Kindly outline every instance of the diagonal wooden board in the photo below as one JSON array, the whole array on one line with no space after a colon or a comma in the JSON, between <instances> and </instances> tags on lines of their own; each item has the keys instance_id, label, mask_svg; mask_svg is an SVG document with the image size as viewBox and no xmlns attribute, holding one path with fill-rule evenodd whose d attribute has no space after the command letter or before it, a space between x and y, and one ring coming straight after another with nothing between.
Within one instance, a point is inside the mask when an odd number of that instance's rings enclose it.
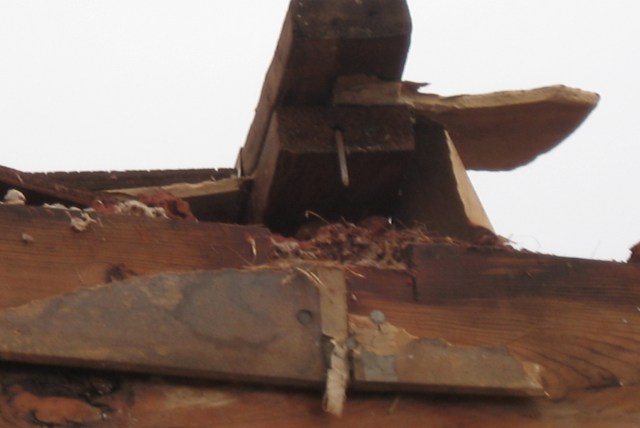
<instances>
[{"instance_id":1,"label":"diagonal wooden board","mask_svg":"<svg viewBox=\"0 0 640 428\"><path fill-rule=\"evenodd\" d=\"M25 362L179 375L201 378L227 379L282 384L317 384L323 382L325 370L318 290L314 283L305 275L294 275L289 272L260 270L249 272L227 270L213 273L207 271L133 278L111 284L89 288L2 311L0 318L0 355L5 359Z\"/></svg>"}]
</instances>

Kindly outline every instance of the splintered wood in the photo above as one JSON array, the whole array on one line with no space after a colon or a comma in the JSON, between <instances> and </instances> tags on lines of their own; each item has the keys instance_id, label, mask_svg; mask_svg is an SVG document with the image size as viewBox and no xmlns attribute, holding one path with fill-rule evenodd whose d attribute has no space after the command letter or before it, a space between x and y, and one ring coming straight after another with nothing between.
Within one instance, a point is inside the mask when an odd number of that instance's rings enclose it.
<instances>
[{"instance_id":1,"label":"splintered wood","mask_svg":"<svg viewBox=\"0 0 640 428\"><path fill-rule=\"evenodd\" d=\"M599 94L559 85L530 90L506 91L476 95L463 95L444 97L434 94L424 94L417 91L420 86L409 82L386 82L366 76L345 76L339 80L334 93L335 105L368 106L410 106L417 116L437 122L444 126L450 134L465 166L470 169L487 170L510 170L530 162L540 155L552 149L576 129L586 118L599 102Z\"/></svg>"}]
</instances>

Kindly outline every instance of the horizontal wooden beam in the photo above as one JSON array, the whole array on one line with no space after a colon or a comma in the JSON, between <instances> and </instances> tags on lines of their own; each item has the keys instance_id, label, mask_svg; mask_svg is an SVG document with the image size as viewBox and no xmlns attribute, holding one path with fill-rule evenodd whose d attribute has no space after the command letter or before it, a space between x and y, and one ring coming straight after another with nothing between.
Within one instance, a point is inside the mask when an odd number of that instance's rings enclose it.
<instances>
[{"instance_id":1,"label":"horizontal wooden beam","mask_svg":"<svg viewBox=\"0 0 640 428\"><path fill-rule=\"evenodd\" d=\"M182 220L155 219L117 215L99 215L95 213L85 213L89 218L86 230L79 232L71 227L71 218L87 219L81 212L47 208L0 205L0 253L2 257L0 264L0 308L20 305L35 299L122 279L131 276L159 273L235 267L264 263L269 257L268 230L257 227L245 227L203 222L199 223Z\"/></svg>"},{"instance_id":2,"label":"horizontal wooden beam","mask_svg":"<svg viewBox=\"0 0 640 428\"><path fill-rule=\"evenodd\" d=\"M410 249L411 271L394 276L382 276L356 268L348 282L353 298L349 301L351 314L367 316L374 310L383 312L388 322L414 336L439 340L455 346L486 347L501 347L516 358L539 366L545 390L551 397L560 398L571 390L629 385L640 382L640 368L638 361L640 344L640 265L557 257L537 254L446 245L415 245Z\"/></svg>"},{"instance_id":3,"label":"horizontal wooden beam","mask_svg":"<svg viewBox=\"0 0 640 428\"><path fill-rule=\"evenodd\" d=\"M40 172L20 173L24 177L32 177L36 179L60 184L72 188L94 191L104 191L116 189L146 187L170 185L176 183L196 183L206 181L217 181L230 178L235 174L235 170L228 168L217 169L210 168L206 169L186 169L152 170L104 171L72 171Z\"/></svg>"},{"instance_id":4,"label":"horizontal wooden beam","mask_svg":"<svg viewBox=\"0 0 640 428\"><path fill-rule=\"evenodd\" d=\"M640 408L638 404L639 386L589 390L572 394L563 400L555 401L544 399L503 399L492 397L472 397L356 392L349 393L349 403L341 419L325 414L320 409L317 392L282 388L266 388L169 378L126 375L75 369L67 370L8 364L0 365L0 408L2 412L0 428L34 428L50 425L101 428L118 427L155 428L165 426L188 428L198 428L211 425L211 421L224 421L224 426L229 428L276 426L286 428L328 426L338 428L352 428L364 426L423 426L426 420L432 426L471 426L479 428L491 428L505 426L532 428L543 426L618 427L634 428L640 418Z\"/></svg>"},{"instance_id":5,"label":"horizontal wooden beam","mask_svg":"<svg viewBox=\"0 0 640 428\"><path fill-rule=\"evenodd\" d=\"M478 95L463 95L447 97L417 92L420 85L404 82L384 82L361 76L352 76L339 80L334 95L334 104L341 105L374 106L387 105L409 105L416 114L442 124L447 129L466 168L481 170L509 170L531 162L538 156L552 149L574 131L586 118L599 102L598 94L564 86L553 86L527 90L498 92Z\"/></svg>"}]
</instances>

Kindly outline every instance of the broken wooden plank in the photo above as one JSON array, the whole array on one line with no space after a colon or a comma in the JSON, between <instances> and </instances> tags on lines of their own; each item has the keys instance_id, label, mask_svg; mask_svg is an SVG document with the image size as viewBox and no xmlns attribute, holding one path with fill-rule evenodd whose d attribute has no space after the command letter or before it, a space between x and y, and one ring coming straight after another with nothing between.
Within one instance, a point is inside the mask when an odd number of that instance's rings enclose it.
<instances>
[{"instance_id":1,"label":"broken wooden plank","mask_svg":"<svg viewBox=\"0 0 640 428\"><path fill-rule=\"evenodd\" d=\"M438 124L423 118L418 118L414 127L416 144L416 152L407 166L403 182L400 188L400 196L393 218L397 223L406 227L425 227L429 232L468 240L472 240L483 230L492 230L492 226L462 164L455 147L446 131Z\"/></svg>"},{"instance_id":2,"label":"broken wooden plank","mask_svg":"<svg viewBox=\"0 0 640 428\"><path fill-rule=\"evenodd\" d=\"M243 216L242 210L245 206L248 195L248 190L251 179L234 177L213 181L209 180L192 183L172 183L166 185L111 189L107 192L119 195L127 195L132 197L149 196L160 194L170 194L187 202L193 214L199 220L229 223L239 223Z\"/></svg>"},{"instance_id":3,"label":"broken wooden plank","mask_svg":"<svg viewBox=\"0 0 640 428\"><path fill-rule=\"evenodd\" d=\"M244 176L252 175L260 159L273 111L280 106L329 105L335 80L338 76L362 73L386 80L398 80L402 73L410 40L411 23L408 9L405 0L364 0L360 1L340 0L317 1L313 0L291 1L272 62L266 75L255 117L248 134L247 139L238 159L238 166Z\"/></svg>"},{"instance_id":4,"label":"broken wooden plank","mask_svg":"<svg viewBox=\"0 0 640 428\"><path fill-rule=\"evenodd\" d=\"M466 168L481 170L508 170L527 164L540 155L552 149L573 132L586 118L599 102L598 94L560 85L527 90L498 92L478 95L464 95L445 97L433 94L424 94L417 91L420 85L403 82L384 82L360 76L341 79L335 88L334 101L336 105L376 106L385 105L410 105L416 114L442 124L449 132Z\"/></svg>"},{"instance_id":5,"label":"broken wooden plank","mask_svg":"<svg viewBox=\"0 0 640 428\"><path fill-rule=\"evenodd\" d=\"M365 278L354 275L348 280L349 291L354 296L349 302L351 314L367 316L375 309L384 313L387 321L414 336L444 341L454 346L491 347L502 346L518 360L537 364L541 369L541 377L547 393L554 398L560 398L572 390L628 385L640 382L640 267L628 264L558 257L509 251L439 245L414 245L411 251L412 276L395 278L387 276L380 282L377 276L362 272Z\"/></svg>"},{"instance_id":6,"label":"broken wooden plank","mask_svg":"<svg viewBox=\"0 0 640 428\"><path fill-rule=\"evenodd\" d=\"M114 215L102 215L87 213L93 221L83 233L73 230L70 223L72 218L81 218L82 212L35 207L4 206L0 207L0 251L2 258L0 265L0 307L9 307L72 290L118 280L130 276L167 272L181 272L193 270L235 267L264 263L269 257L268 230L258 227L229 225Z\"/></svg>"},{"instance_id":7,"label":"broken wooden plank","mask_svg":"<svg viewBox=\"0 0 640 428\"><path fill-rule=\"evenodd\" d=\"M170 185L176 183L196 183L211 180L215 181L230 178L235 174L235 170L227 168L219 169L185 169L151 170L107 171L85 171L65 172L67 171L21 173L22 176L33 177L39 180L57 183L71 188L95 191L104 191L121 188L129 188Z\"/></svg>"},{"instance_id":8,"label":"broken wooden plank","mask_svg":"<svg viewBox=\"0 0 640 428\"><path fill-rule=\"evenodd\" d=\"M372 215L390 216L394 211L402 178L415 148L412 119L407 109L386 107L365 109L351 108L296 107L279 109L273 115L262 158L256 169L250 202L250 222L265 224L272 230L287 234L295 232L298 227L308 220L306 213L310 211L329 221L342 218L354 221ZM344 183L336 140L338 131L345 147L344 157L348 171L348 186Z\"/></svg>"},{"instance_id":9,"label":"broken wooden plank","mask_svg":"<svg viewBox=\"0 0 640 428\"><path fill-rule=\"evenodd\" d=\"M0 197L5 195L8 190L13 189L19 190L25 195L27 204L40 205L46 203L62 203L68 205L74 205L80 207L88 207L97 199L104 195L97 194L83 189L70 187L33 176L11 168L0 166Z\"/></svg>"},{"instance_id":10,"label":"broken wooden plank","mask_svg":"<svg viewBox=\"0 0 640 428\"><path fill-rule=\"evenodd\" d=\"M374 310L368 317L355 315L349 315L350 330L354 348L352 354L354 387L389 389L402 385L402 389L410 389L418 391L499 395L544 396L545 392L540 378L541 366L525 361L521 361L513 356L502 346L489 347L455 346L440 340L416 337L386 321L383 312Z\"/></svg>"}]
</instances>

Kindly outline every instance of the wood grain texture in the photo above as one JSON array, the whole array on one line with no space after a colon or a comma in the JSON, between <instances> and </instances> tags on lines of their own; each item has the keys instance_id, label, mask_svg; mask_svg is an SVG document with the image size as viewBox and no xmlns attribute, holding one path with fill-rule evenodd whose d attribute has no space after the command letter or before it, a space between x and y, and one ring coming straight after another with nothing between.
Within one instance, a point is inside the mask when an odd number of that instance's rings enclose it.
<instances>
[{"instance_id":1,"label":"wood grain texture","mask_svg":"<svg viewBox=\"0 0 640 428\"><path fill-rule=\"evenodd\" d=\"M252 427L374 427L415 426L475 428L514 427L538 427L636 428L640 423L640 408L637 401L640 390L637 386L575 392L561 401L542 399L499 399L468 396L460 397L409 394L351 393L342 419L321 412L321 392L290 389L245 387L209 382L188 381L177 378L164 378L116 374L78 370L73 371L3 364L0 368L0 428L30 428L48 426L71 428L159 428Z\"/></svg>"},{"instance_id":2,"label":"wood grain texture","mask_svg":"<svg viewBox=\"0 0 640 428\"><path fill-rule=\"evenodd\" d=\"M25 195L28 204L60 203L82 207L88 207L97 198L104 195L99 195L89 191L79 188L68 187L62 184L43 179L39 177L30 175L14 169L0 166L0 198L4 196L9 189L16 189L20 191Z\"/></svg>"},{"instance_id":3,"label":"wood grain texture","mask_svg":"<svg viewBox=\"0 0 640 428\"><path fill-rule=\"evenodd\" d=\"M354 76L339 80L334 95L334 102L339 105L379 106L384 105L410 105L417 116L436 121L445 127L451 135L464 164L468 169L489 170L509 170L526 164L558 145L582 123L596 106L600 96L594 93L560 85L538 88L530 90L506 91L474 95L461 95L445 97L434 94L418 93L419 85L408 82L383 82L364 76Z\"/></svg>"},{"instance_id":4,"label":"wood grain texture","mask_svg":"<svg viewBox=\"0 0 640 428\"><path fill-rule=\"evenodd\" d=\"M265 262L269 256L268 230L259 227L227 225L176 220L153 219L118 215L90 215L96 221L84 232L74 231L70 226L70 216L78 216L79 212L32 207L0 206L0 308L15 306L37 299L137 275L246 266Z\"/></svg>"},{"instance_id":5,"label":"wood grain texture","mask_svg":"<svg viewBox=\"0 0 640 428\"><path fill-rule=\"evenodd\" d=\"M410 284L411 277L405 274L392 281L380 282L374 286L376 292L369 292L369 282L378 282L374 275L366 275L366 280L354 276L350 281L350 291L354 297L350 302L350 313L365 315L374 309L383 310L388 321L416 336L443 340L457 346L503 346L521 360L540 364L546 392L553 397L561 397L571 390L635 384L640 380L640 267L626 264L566 258L498 250L485 250L436 245L415 245L412 250L412 274L414 283Z\"/></svg>"},{"instance_id":6,"label":"wood grain texture","mask_svg":"<svg viewBox=\"0 0 640 428\"><path fill-rule=\"evenodd\" d=\"M235 173L234 169L222 168L220 169L185 169L163 170L140 170L118 171L82 171L70 172L64 171L33 173L21 173L25 176L61 184L73 188L95 191L102 191L120 188L126 188L169 185L176 183L196 183L208 180L222 180L232 177Z\"/></svg>"},{"instance_id":7,"label":"wood grain texture","mask_svg":"<svg viewBox=\"0 0 640 428\"><path fill-rule=\"evenodd\" d=\"M404 0L329 0L325 1L303 0L291 1L273 59L266 76L255 117L238 161L243 175L251 175L258 164L273 111L279 106L310 105L330 105L334 81L339 75L360 74L372 75L384 80L398 80L401 76L409 45L411 26L408 8Z\"/></svg>"},{"instance_id":8,"label":"wood grain texture","mask_svg":"<svg viewBox=\"0 0 640 428\"><path fill-rule=\"evenodd\" d=\"M139 372L143 373L179 375L203 379L227 380L282 385L323 385L326 370L322 336L319 290L312 278L293 270L225 270L141 276L60 295L0 311L0 359L11 361ZM346 312L342 316L346 325Z\"/></svg>"}]
</instances>

